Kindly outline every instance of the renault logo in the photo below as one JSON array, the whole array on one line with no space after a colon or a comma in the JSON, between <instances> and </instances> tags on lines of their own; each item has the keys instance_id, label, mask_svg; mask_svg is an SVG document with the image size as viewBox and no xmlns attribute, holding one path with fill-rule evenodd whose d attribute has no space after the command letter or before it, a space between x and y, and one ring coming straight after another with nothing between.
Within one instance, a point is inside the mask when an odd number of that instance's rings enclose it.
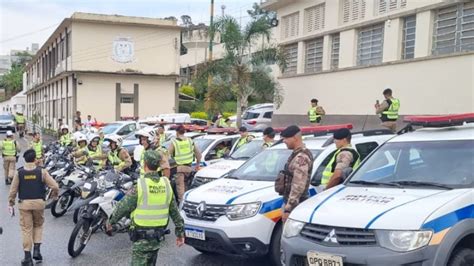
<instances>
[{"instance_id":1,"label":"renault logo","mask_svg":"<svg viewBox=\"0 0 474 266\"><path fill-rule=\"evenodd\" d=\"M196 208L197 215L200 217L202 217L204 214L206 210L206 204L203 200Z\"/></svg>"},{"instance_id":2,"label":"renault logo","mask_svg":"<svg viewBox=\"0 0 474 266\"><path fill-rule=\"evenodd\" d=\"M332 229L329 234L328 234L324 240L324 242L328 242L336 244L338 244L337 237L335 231L335 229Z\"/></svg>"}]
</instances>

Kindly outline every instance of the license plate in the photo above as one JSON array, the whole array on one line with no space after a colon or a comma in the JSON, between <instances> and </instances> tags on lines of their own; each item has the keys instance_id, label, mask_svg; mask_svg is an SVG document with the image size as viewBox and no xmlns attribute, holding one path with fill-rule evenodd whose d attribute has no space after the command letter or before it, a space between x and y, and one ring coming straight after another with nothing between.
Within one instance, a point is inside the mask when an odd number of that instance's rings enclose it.
<instances>
[{"instance_id":1,"label":"license plate","mask_svg":"<svg viewBox=\"0 0 474 266\"><path fill-rule=\"evenodd\" d=\"M202 240L204 241L205 239L205 231L201 229L193 228L185 228L185 236L188 238L192 238Z\"/></svg>"},{"instance_id":2,"label":"license plate","mask_svg":"<svg viewBox=\"0 0 474 266\"><path fill-rule=\"evenodd\" d=\"M307 256L308 264L311 266L343 266L343 261L342 257L334 255L322 253L312 251L308 251Z\"/></svg>"}]
</instances>

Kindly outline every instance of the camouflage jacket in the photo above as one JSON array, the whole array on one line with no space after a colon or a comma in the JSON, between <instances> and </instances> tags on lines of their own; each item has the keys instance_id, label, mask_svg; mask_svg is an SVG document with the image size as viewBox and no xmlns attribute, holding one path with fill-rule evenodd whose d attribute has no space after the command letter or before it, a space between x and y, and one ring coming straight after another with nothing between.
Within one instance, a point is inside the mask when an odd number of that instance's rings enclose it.
<instances>
[{"instance_id":1,"label":"camouflage jacket","mask_svg":"<svg viewBox=\"0 0 474 266\"><path fill-rule=\"evenodd\" d=\"M110 221L111 224L117 223L122 217L130 217L131 213L136 209L138 198L137 186L135 185L127 194L121 201L119 201L111 216ZM184 221L180 214L173 194L173 198L170 203L169 210L169 216L173 221L175 225L175 233L178 238L184 236ZM157 172L145 173L145 178L149 178L156 179L157 181L161 178ZM133 225L137 228L139 226Z\"/></svg>"},{"instance_id":2,"label":"camouflage jacket","mask_svg":"<svg viewBox=\"0 0 474 266\"><path fill-rule=\"evenodd\" d=\"M291 188L288 194L284 195L286 202L284 209L285 212L290 212L299 204L301 199L304 198L306 193L308 193L308 186L309 188L311 169L312 171L313 158L309 156L301 150L306 149L304 146L300 148L293 151L293 156L292 160L288 162L288 169L292 176L291 184Z\"/></svg>"}]
</instances>

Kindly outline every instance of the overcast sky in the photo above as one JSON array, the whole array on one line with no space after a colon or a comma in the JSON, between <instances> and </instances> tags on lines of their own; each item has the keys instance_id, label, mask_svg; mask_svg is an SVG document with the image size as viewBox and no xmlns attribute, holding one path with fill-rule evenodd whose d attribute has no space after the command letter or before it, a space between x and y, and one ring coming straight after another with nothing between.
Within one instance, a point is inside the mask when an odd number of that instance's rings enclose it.
<instances>
[{"instance_id":1,"label":"overcast sky","mask_svg":"<svg viewBox=\"0 0 474 266\"><path fill-rule=\"evenodd\" d=\"M11 49L24 49L31 46L31 43L39 43L40 47L64 18L70 17L75 11L105 14L112 14L162 18L170 16L174 16L179 19L182 14L190 15L195 24L200 22L209 23L209 10L210 0L0 0L0 55L9 54ZM244 22L248 17L247 10L251 8L254 2L260 2L260 0L215 0L215 14L220 15L222 11L221 6L226 5L225 13L238 18L241 16Z\"/></svg>"}]
</instances>

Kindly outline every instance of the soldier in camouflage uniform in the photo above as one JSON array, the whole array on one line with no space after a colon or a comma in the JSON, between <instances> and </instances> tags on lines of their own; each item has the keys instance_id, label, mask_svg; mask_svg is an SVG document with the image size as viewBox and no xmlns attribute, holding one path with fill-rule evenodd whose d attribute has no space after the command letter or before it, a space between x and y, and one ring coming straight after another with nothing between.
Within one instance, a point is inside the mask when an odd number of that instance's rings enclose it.
<instances>
[{"instance_id":1,"label":"soldier in camouflage uniform","mask_svg":"<svg viewBox=\"0 0 474 266\"><path fill-rule=\"evenodd\" d=\"M131 265L155 265L159 248L161 247L164 239L165 230L169 221L170 216L175 225L176 244L180 248L184 243L184 222L178 210L169 181L166 177L160 177L157 171L161 158L158 152L153 150L149 150L145 152L145 175L139 179L137 184L128 193L123 200L118 203L107 225L107 230L109 234L112 230L112 224L119 222L121 218L130 216L132 220L132 224L130 228L130 235L133 242L132 251L132 260ZM157 204L157 199L161 197L169 201L169 208L163 210L155 210L164 204ZM158 224L164 219L163 225L156 226L157 222ZM148 215L160 218L145 218ZM145 204L148 208L140 209ZM147 224L153 226L146 226Z\"/></svg>"},{"instance_id":2,"label":"soldier in camouflage uniform","mask_svg":"<svg viewBox=\"0 0 474 266\"><path fill-rule=\"evenodd\" d=\"M293 209L303 201L307 199L313 162L313 158L311 153L304 145L300 129L296 126L288 126L281 134L283 141L289 149L293 150L293 151L289 158L287 163L288 167L288 171L291 177L288 184L284 186L290 189L286 189L283 195L284 202L282 218L282 221L285 222Z\"/></svg>"}]
</instances>

